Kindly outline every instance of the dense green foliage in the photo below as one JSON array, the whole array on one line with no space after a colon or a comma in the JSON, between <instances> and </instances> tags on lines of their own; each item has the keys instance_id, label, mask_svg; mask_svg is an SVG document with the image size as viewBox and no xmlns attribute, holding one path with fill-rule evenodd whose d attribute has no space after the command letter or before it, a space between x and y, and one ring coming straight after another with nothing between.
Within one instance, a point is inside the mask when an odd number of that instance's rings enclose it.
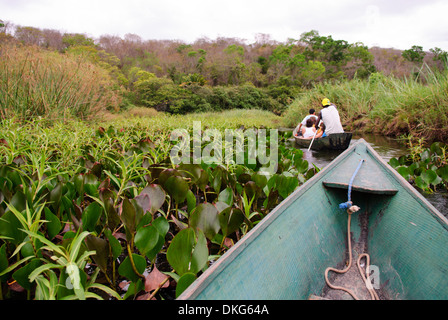
<instances>
[{"instance_id":1,"label":"dense green foliage","mask_svg":"<svg viewBox=\"0 0 448 320\"><path fill-rule=\"evenodd\" d=\"M316 172L302 157L302 151L279 146L278 171L268 176L259 173L261 163L229 164L172 164L169 157L173 144L170 139L170 128L178 126L179 117L166 117L165 121L153 122L128 121L126 125L89 126L85 123L56 123L49 128L42 120L23 124L12 121L3 121L0 136L0 289L1 297L27 297L31 299L71 299L102 298L131 299L173 298L180 293L208 266L244 235L297 187ZM250 117L246 117L245 126L251 125ZM223 114L223 120L233 114ZM191 123L185 123L185 128L191 128Z\"/></svg>"},{"instance_id":2,"label":"dense green foliage","mask_svg":"<svg viewBox=\"0 0 448 320\"><path fill-rule=\"evenodd\" d=\"M333 83L322 83L302 94L292 103L284 114L284 125L291 127L296 125L307 113L310 107L320 110L320 102L324 97L328 97L338 107L342 122L347 131L358 131L375 133L394 136L406 135L410 134L416 137L424 137L428 140L447 141L448 137L448 71L434 71L424 66L416 77L409 77L403 80L391 76L387 77L378 73L373 74L366 80L358 79Z\"/></svg>"},{"instance_id":3,"label":"dense green foliage","mask_svg":"<svg viewBox=\"0 0 448 320\"><path fill-rule=\"evenodd\" d=\"M399 158L392 158L388 163L393 167L408 181L423 191L431 193L437 189L444 190L448 189L448 145L438 142L433 143L430 147L425 147L423 144L423 139L419 139L416 143L412 137L408 137L408 144L410 153Z\"/></svg>"}]
</instances>

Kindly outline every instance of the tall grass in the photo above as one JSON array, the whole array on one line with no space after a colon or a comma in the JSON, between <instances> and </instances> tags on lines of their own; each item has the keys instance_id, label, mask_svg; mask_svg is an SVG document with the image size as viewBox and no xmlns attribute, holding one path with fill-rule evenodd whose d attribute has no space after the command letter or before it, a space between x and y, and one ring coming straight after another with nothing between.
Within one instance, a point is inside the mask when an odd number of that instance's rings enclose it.
<instances>
[{"instance_id":1,"label":"tall grass","mask_svg":"<svg viewBox=\"0 0 448 320\"><path fill-rule=\"evenodd\" d=\"M338 107L343 124L347 130L369 132L396 136L410 134L419 137L424 137L429 140L448 141L448 72L435 72L424 66L420 72L419 76L401 79L390 76L386 77L380 74L374 74L367 80L356 79L337 83L325 83L316 85L312 90L304 93L293 102L283 117L283 124L290 127L295 126L308 112L309 108L321 109L320 101L326 96Z\"/></svg>"},{"instance_id":2,"label":"tall grass","mask_svg":"<svg viewBox=\"0 0 448 320\"><path fill-rule=\"evenodd\" d=\"M112 89L113 84L108 74L100 68L90 63L81 57L76 57L69 54L61 54L40 49L36 47L24 46L4 43L0 45L0 117L4 119L14 116L23 119L32 119L39 116L44 116L48 119L67 119L74 118L87 119L101 110L108 108L117 108L121 98Z\"/></svg>"}]
</instances>

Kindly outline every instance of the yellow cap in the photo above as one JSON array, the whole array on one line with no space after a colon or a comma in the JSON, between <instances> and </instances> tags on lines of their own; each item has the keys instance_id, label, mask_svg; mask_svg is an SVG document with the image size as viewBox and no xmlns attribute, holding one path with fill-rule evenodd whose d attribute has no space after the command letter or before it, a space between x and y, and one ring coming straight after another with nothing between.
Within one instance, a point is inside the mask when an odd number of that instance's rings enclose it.
<instances>
[{"instance_id":1,"label":"yellow cap","mask_svg":"<svg viewBox=\"0 0 448 320\"><path fill-rule=\"evenodd\" d=\"M328 98L324 98L322 101L322 106L325 106L330 105L330 100Z\"/></svg>"}]
</instances>

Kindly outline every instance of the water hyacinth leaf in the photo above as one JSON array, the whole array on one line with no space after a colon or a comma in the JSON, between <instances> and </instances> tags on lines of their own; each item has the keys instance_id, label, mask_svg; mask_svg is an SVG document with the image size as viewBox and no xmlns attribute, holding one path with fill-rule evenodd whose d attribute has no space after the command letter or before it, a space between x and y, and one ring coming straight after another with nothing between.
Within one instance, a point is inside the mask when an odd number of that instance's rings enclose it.
<instances>
[{"instance_id":1,"label":"water hyacinth leaf","mask_svg":"<svg viewBox=\"0 0 448 320\"><path fill-rule=\"evenodd\" d=\"M180 296L197 278L197 277L195 274L191 273L186 273L180 277L177 283L176 290L176 298Z\"/></svg>"},{"instance_id":2,"label":"water hyacinth leaf","mask_svg":"<svg viewBox=\"0 0 448 320\"><path fill-rule=\"evenodd\" d=\"M201 178L201 176L203 170L200 165L196 164L180 164L178 168L179 172L186 178L191 180L194 184L195 183Z\"/></svg>"},{"instance_id":3,"label":"water hyacinth leaf","mask_svg":"<svg viewBox=\"0 0 448 320\"><path fill-rule=\"evenodd\" d=\"M227 188L220 192L219 197L218 195L218 200L227 204L230 206L233 205L233 190L229 187L227 187Z\"/></svg>"},{"instance_id":4,"label":"water hyacinth leaf","mask_svg":"<svg viewBox=\"0 0 448 320\"><path fill-rule=\"evenodd\" d=\"M133 282L139 281L140 277L140 276L135 273L132 266L131 261L129 256L125 258L125 259L120 265L118 269L119 274ZM146 267L146 260L143 256L136 254L132 254L132 257L137 271L141 274L143 273Z\"/></svg>"},{"instance_id":5,"label":"water hyacinth leaf","mask_svg":"<svg viewBox=\"0 0 448 320\"><path fill-rule=\"evenodd\" d=\"M294 165L299 173L305 173L308 169L309 165L308 161L298 157L295 157L294 160Z\"/></svg>"},{"instance_id":6,"label":"water hyacinth leaf","mask_svg":"<svg viewBox=\"0 0 448 320\"><path fill-rule=\"evenodd\" d=\"M45 220L49 221L47 223L46 221L47 231L49 239L53 239L60 231L62 227L62 225L58 217L52 213L50 209L46 207L45 209L44 207L45 215Z\"/></svg>"},{"instance_id":7,"label":"water hyacinth leaf","mask_svg":"<svg viewBox=\"0 0 448 320\"><path fill-rule=\"evenodd\" d=\"M122 247L120 243L112 234L111 230L109 229L105 229L104 232L108 240L112 255L113 260L117 259L121 253L122 251Z\"/></svg>"},{"instance_id":8,"label":"water hyacinth leaf","mask_svg":"<svg viewBox=\"0 0 448 320\"><path fill-rule=\"evenodd\" d=\"M177 204L183 203L187 197L187 193L189 189L188 183L181 177L177 176L170 176L166 181L164 185L164 187L168 193L174 200Z\"/></svg>"},{"instance_id":9,"label":"water hyacinth leaf","mask_svg":"<svg viewBox=\"0 0 448 320\"><path fill-rule=\"evenodd\" d=\"M268 181L266 176L261 174L255 173L251 176L251 180L254 181L257 186L262 189L266 186Z\"/></svg>"},{"instance_id":10,"label":"water hyacinth leaf","mask_svg":"<svg viewBox=\"0 0 448 320\"><path fill-rule=\"evenodd\" d=\"M391 167L395 168L399 166L400 164L398 159L396 158L391 158L388 163Z\"/></svg>"},{"instance_id":11,"label":"water hyacinth leaf","mask_svg":"<svg viewBox=\"0 0 448 320\"><path fill-rule=\"evenodd\" d=\"M136 233L135 238L135 244L141 254L146 255L146 253L151 251L157 244L159 240L160 235L157 228L151 225L139 228Z\"/></svg>"},{"instance_id":12,"label":"water hyacinth leaf","mask_svg":"<svg viewBox=\"0 0 448 320\"><path fill-rule=\"evenodd\" d=\"M201 174L200 178L196 181L197 186L202 190L204 191L208 183L209 179L209 175L205 170L201 169Z\"/></svg>"},{"instance_id":13,"label":"water hyacinth leaf","mask_svg":"<svg viewBox=\"0 0 448 320\"><path fill-rule=\"evenodd\" d=\"M402 166L400 166L396 168L397 172L405 179L408 180L410 177L410 173L408 167Z\"/></svg>"},{"instance_id":14,"label":"water hyacinth leaf","mask_svg":"<svg viewBox=\"0 0 448 320\"><path fill-rule=\"evenodd\" d=\"M440 142L435 142L431 145L430 149L431 153L433 153L439 156L442 156L443 154L443 152L444 144Z\"/></svg>"},{"instance_id":15,"label":"water hyacinth leaf","mask_svg":"<svg viewBox=\"0 0 448 320\"><path fill-rule=\"evenodd\" d=\"M190 216L189 222L191 227L202 230L202 231L209 240L213 239L215 235L219 232L220 228L218 213L218 209L213 205L209 203L201 203L194 209Z\"/></svg>"},{"instance_id":16,"label":"water hyacinth leaf","mask_svg":"<svg viewBox=\"0 0 448 320\"><path fill-rule=\"evenodd\" d=\"M252 200L254 197L257 198L259 197L259 192L260 188L258 187L254 181L250 181L246 183L244 187L244 190L249 200Z\"/></svg>"},{"instance_id":17,"label":"water hyacinth leaf","mask_svg":"<svg viewBox=\"0 0 448 320\"><path fill-rule=\"evenodd\" d=\"M229 207L221 212L219 215L219 220L222 232L224 236L225 237L226 237L237 230L241 225L244 221L244 216L243 212L239 209L237 208L233 208Z\"/></svg>"},{"instance_id":18,"label":"water hyacinth leaf","mask_svg":"<svg viewBox=\"0 0 448 320\"><path fill-rule=\"evenodd\" d=\"M160 185L165 186L166 181L167 181L169 178L178 176L177 177L181 176L181 174L178 170L174 169L164 169L160 174L158 178Z\"/></svg>"},{"instance_id":19,"label":"water hyacinth leaf","mask_svg":"<svg viewBox=\"0 0 448 320\"><path fill-rule=\"evenodd\" d=\"M41 264L42 266L42 262L40 259L36 258L30 261L30 262L13 273L12 278L18 282L20 286L27 290L31 290L32 286L32 284L29 280L29 276L34 269L38 268Z\"/></svg>"},{"instance_id":20,"label":"water hyacinth leaf","mask_svg":"<svg viewBox=\"0 0 448 320\"><path fill-rule=\"evenodd\" d=\"M62 192L63 188L61 183L57 183L55 187L50 191L50 195L49 196L51 204L55 211L57 212L58 209L61 201L62 196Z\"/></svg>"},{"instance_id":21,"label":"water hyacinth leaf","mask_svg":"<svg viewBox=\"0 0 448 320\"><path fill-rule=\"evenodd\" d=\"M424 179L420 176L419 176L415 178L415 185L419 188L423 190L427 190L429 187L429 186Z\"/></svg>"},{"instance_id":22,"label":"water hyacinth leaf","mask_svg":"<svg viewBox=\"0 0 448 320\"><path fill-rule=\"evenodd\" d=\"M188 272L196 274L206 265L208 257L207 241L203 233L199 229L196 233L192 228L187 228L180 231L173 239L167 251L167 260L176 272L181 276Z\"/></svg>"},{"instance_id":23,"label":"water hyacinth leaf","mask_svg":"<svg viewBox=\"0 0 448 320\"><path fill-rule=\"evenodd\" d=\"M165 243L165 237L169 230L170 226L168 221L162 216L156 219L152 222L152 226L156 228L158 232L158 238L156 243L153 248L145 252L146 257L150 260L153 260L156 256L162 249Z\"/></svg>"},{"instance_id":24,"label":"water hyacinth leaf","mask_svg":"<svg viewBox=\"0 0 448 320\"><path fill-rule=\"evenodd\" d=\"M97 202L93 202L83 211L81 220L82 220L83 229L89 231L94 231L96 225L102 213L102 208Z\"/></svg>"},{"instance_id":25,"label":"water hyacinth leaf","mask_svg":"<svg viewBox=\"0 0 448 320\"><path fill-rule=\"evenodd\" d=\"M136 211L130 200L126 198L124 198L120 206L120 218L125 226L129 233L131 233L135 232L136 224L137 226L136 219Z\"/></svg>"},{"instance_id":26,"label":"water hyacinth leaf","mask_svg":"<svg viewBox=\"0 0 448 320\"><path fill-rule=\"evenodd\" d=\"M162 237L165 237L169 230L170 226L168 221L162 216L160 216L153 221L152 225L157 228L157 229Z\"/></svg>"},{"instance_id":27,"label":"water hyacinth leaf","mask_svg":"<svg viewBox=\"0 0 448 320\"><path fill-rule=\"evenodd\" d=\"M187 201L187 212L189 213L193 212L192 211L196 206L196 197L192 191L190 190L188 190L186 199Z\"/></svg>"},{"instance_id":28,"label":"water hyacinth leaf","mask_svg":"<svg viewBox=\"0 0 448 320\"><path fill-rule=\"evenodd\" d=\"M288 197L295 189L298 185L298 179L294 177L287 177L282 174L280 175L279 175L276 183L277 185L277 191L278 189L280 195L284 198Z\"/></svg>"},{"instance_id":29,"label":"water hyacinth leaf","mask_svg":"<svg viewBox=\"0 0 448 320\"><path fill-rule=\"evenodd\" d=\"M6 238L14 244L18 245L22 242L26 235L22 230L21 232L22 225L18 219L12 211L8 211L4 213L0 220L0 235Z\"/></svg>"},{"instance_id":30,"label":"water hyacinth leaf","mask_svg":"<svg viewBox=\"0 0 448 320\"><path fill-rule=\"evenodd\" d=\"M421 177L428 185L436 185L441 182L440 178L437 175L433 170L424 170L426 171L422 172ZM438 178L440 179L437 179Z\"/></svg>"},{"instance_id":31,"label":"water hyacinth leaf","mask_svg":"<svg viewBox=\"0 0 448 320\"><path fill-rule=\"evenodd\" d=\"M448 165L444 165L446 166L441 167L436 171L439 176L444 180L442 181L448 182Z\"/></svg>"},{"instance_id":32,"label":"water hyacinth leaf","mask_svg":"<svg viewBox=\"0 0 448 320\"><path fill-rule=\"evenodd\" d=\"M85 194L84 193L84 175L82 174L77 174L73 179L74 184L75 188L79 195Z\"/></svg>"},{"instance_id":33,"label":"water hyacinth leaf","mask_svg":"<svg viewBox=\"0 0 448 320\"><path fill-rule=\"evenodd\" d=\"M107 241L105 239L93 236L94 235L88 235L85 240L87 245L87 248L92 251L93 251L94 249L95 253L92 257L95 262L104 274L105 272L106 274L109 254L109 245Z\"/></svg>"},{"instance_id":34,"label":"water hyacinth leaf","mask_svg":"<svg viewBox=\"0 0 448 320\"><path fill-rule=\"evenodd\" d=\"M166 198L166 194L165 192L160 185L156 185L154 184L152 185L147 186L141 191L140 195L145 194L149 196L151 204L150 212L153 214L154 213L161 208L164 203Z\"/></svg>"}]
</instances>

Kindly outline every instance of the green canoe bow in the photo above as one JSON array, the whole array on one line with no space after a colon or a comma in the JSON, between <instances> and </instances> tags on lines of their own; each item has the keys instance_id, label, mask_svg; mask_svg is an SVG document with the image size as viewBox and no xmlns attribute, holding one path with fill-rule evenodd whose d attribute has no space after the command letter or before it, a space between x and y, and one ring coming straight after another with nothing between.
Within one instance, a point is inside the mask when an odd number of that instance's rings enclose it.
<instances>
[{"instance_id":1,"label":"green canoe bow","mask_svg":"<svg viewBox=\"0 0 448 320\"><path fill-rule=\"evenodd\" d=\"M339 208L339 204L347 201L347 186L360 160L364 161L352 184L351 200L362 209L351 216L351 235L353 258L366 251L370 256L372 265L379 270L376 280L377 292L381 299L448 299L448 220L439 212L377 154L364 140L360 139L358 143L352 146L287 198L253 229L209 268L181 295L178 299L253 299L276 300L307 299L321 297L332 299L351 299L351 295L339 290L332 290L326 285L324 274L327 267L344 268L347 261L347 213ZM344 284L357 292L361 298L368 297L360 277L361 285L348 282ZM330 280L336 283L339 279L333 276Z\"/></svg>"}]
</instances>

